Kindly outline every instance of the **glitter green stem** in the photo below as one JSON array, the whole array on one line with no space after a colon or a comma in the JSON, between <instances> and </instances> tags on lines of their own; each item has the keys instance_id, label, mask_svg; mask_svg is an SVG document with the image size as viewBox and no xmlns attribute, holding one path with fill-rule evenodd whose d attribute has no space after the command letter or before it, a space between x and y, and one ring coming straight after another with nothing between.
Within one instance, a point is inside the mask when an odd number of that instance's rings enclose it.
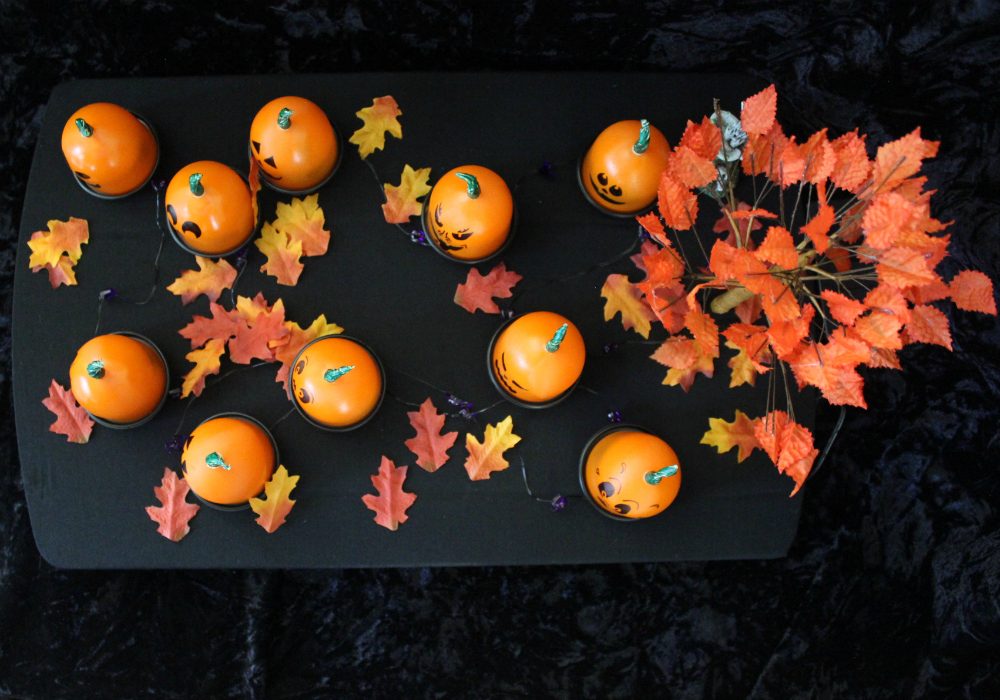
<instances>
[{"instance_id":1,"label":"glitter green stem","mask_svg":"<svg viewBox=\"0 0 1000 700\"><path fill-rule=\"evenodd\" d=\"M88 138L93 135L93 128L82 118L77 118L74 122L80 133L83 137Z\"/></svg>"},{"instance_id":2,"label":"glitter green stem","mask_svg":"<svg viewBox=\"0 0 1000 700\"><path fill-rule=\"evenodd\" d=\"M346 374L356 367L352 365L347 365L334 369L329 369L324 374L325 381L332 383Z\"/></svg>"},{"instance_id":3,"label":"glitter green stem","mask_svg":"<svg viewBox=\"0 0 1000 700\"><path fill-rule=\"evenodd\" d=\"M636 155L640 155L646 152L649 146L650 138L650 125L649 121L645 119L640 119L640 130L638 138L632 149Z\"/></svg>"},{"instance_id":4,"label":"glitter green stem","mask_svg":"<svg viewBox=\"0 0 1000 700\"><path fill-rule=\"evenodd\" d=\"M479 197L481 193L480 186L477 179L474 175L459 172L454 174L467 183L467 194L471 199L475 199Z\"/></svg>"},{"instance_id":5,"label":"glitter green stem","mask_svg":"<svg viewBox=\"0 0 1000 700\"><path fill-rule=\"evenodd\" d=\"M290 118L294 112L288 108L282 108L278 114L277 125L284 130L289 129L291 122Z\"/></svg>"},{"instance_id":6,"label":"glitter green stem","mask_svg":"<svg viewBox=\"0 0 1000 700\"><path fill-rule=\"evenodd\" d=\"M189 187L191 192L194 196L201 197L204 193L204 187L201 181L203 177L201 173L193 173L189 178Z\"/></svg>"},{"instance_id":7,"label":"glitter green stem","mask_svg":"<svg viewBox=\"0 0 1000 700\"><path fill-rule=\"evenodd\" d=\"M551 353L555 353L559 348L565 337L568 329L568 324L564 323L555 333L552 339L546 343L546 350Z\"/></svg>"},{"instance_id":8,"label":"glitter green stem","mask_svg":"<svg viewBox=\"0 0 1000 700\"><path fill-rule=\"evenodd\" d=\"M644 479L649 485L658 485L662 479L674 476L678 471L678 465L670 465L655 471L645 472Z\"/></svg>"}]
</instances>

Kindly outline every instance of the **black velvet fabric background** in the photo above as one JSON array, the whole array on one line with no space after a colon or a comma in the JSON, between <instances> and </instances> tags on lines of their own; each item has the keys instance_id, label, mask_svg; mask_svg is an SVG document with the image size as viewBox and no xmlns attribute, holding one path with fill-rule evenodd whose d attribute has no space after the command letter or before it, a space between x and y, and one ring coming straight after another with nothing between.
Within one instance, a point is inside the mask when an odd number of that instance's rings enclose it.
<instances>
[{"instance_id":1,"label":"black velvet fabric background","mask_svg":"<svg viewBox=\"0 0 1000 700\"><path fill-rule=\"evenodd\" d=\"M0 696L20 698L228 697L271 698L353 697L854 697L1000 697L1000 439L1000 331L994 317L951 311L956 351L921 345L903 352L904 372L871 372L867 379L868 412L851 410L830 459L804 490L803 521L787 560L628 566L305 572L64 572L42 562L33 543L20 477L11 411L9 311L20 209L33 148L50 89L70 78L419 69L743 70L778 84L781 122L800 136L826 124L835 134L859 126L876 145L923 125L925 136L942 141L939 157L928 164L938 219L955 221L947 274L972 266L1000 279L1000 131L1000 15L993 3L748 2L733 10L717 2L578 3L568 8L530 0L468 9L456 1L350 3L336 7L291 0L266 9L235 1L194 5L149 0L123 3L0 3L0 286L5 296L0 374Z\"/></svg>"}]
</instances>

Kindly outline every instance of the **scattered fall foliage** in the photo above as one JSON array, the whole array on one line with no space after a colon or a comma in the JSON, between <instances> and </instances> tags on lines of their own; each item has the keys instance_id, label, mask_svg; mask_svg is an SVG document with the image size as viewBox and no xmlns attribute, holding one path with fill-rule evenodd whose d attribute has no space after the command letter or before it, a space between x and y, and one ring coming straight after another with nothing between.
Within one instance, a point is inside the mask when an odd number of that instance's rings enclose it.
<instances>
[{"instance_id":1,"label":"scattered fall foliage","mask_svg":"<svg viewBox=\"0 0 1000 700\"><path fill-rule=\"evenodd\" d=\"M411 216L419 216L423 210L423 203L418 200L432 190L429 181L431 169L427 167L414 170L410 165L405 164L402 172L399 185L384 184L384 192L386 201L382 206L383 214L386 222L402 224L408 222Z\"/></svg>"},{"instance_id":2,"label":"scattered fall foliage","mask_svg":"<svg viewBox=\"0 0 1000 700\"><path fill-rule=\"evenodd\" d=\"M458 433L454 431L442 434L445 419L444 415L439 413L429 397L420 405L418 411L407 412L407 416L416 434L413 438L406 440L405 445L417 458L417 465L429 472L434 472L449 460L448 451L455 443Z\"/></svg>"},{"instance_id":3,"label":"scattered fall foliage","mask_svg":"<svg viewBox=\"0 0 1000 700\"><path fill-rule=\"evenodd\" d=\"M397 530L399 525L408 519L406 511L417 499L416 494L403 491L403 484L406 478L408 467L404 466L396 467L392 460L383 455L377 475L370 476L372 482L379 495L366 494L362 496L362 500L366 507L375 512L375 522L383 527L393 531Z\"/></svg>"},{"instance_id":4,"label":"scattered fall foliage","mask_svg":"<svg viewBox=\"0 0 1000 700\"><path fill-rule=\"evenodd\" d=\"M382 150L385 145L385 133L387 132L398 139L402 139L402 127L398 120L402 113L393 96L386 96L374 98L371 106L363 108L356 112L356 116L362 120L363 126L356 130L350 138L349 142L358 146L360 157L364 160L376 150Z\"/></svg>"},{"instance_id":5,"label":"scattered fall foliage","mask_svg":"<svg viewBox=\"0 0 1000 700\"><path fill-rule=\"evenodd\" d=\"M296 475L290 475L284 466L279 466L265 486L265 492L266 500L254 497L250 499L249 504L252 511L258 515L255 522L269 534L274 532L285 523L286 519L296 502L290 498L290 493L296 486L300 477Z\"/></svg>"},{"instance_id":6,"label":"scattered fall foliage","mask_svg":"<svg viewBox=\"0 0 1000 700\"><path fill-rule=\"evenodd\" d=\"M224 259L216 261L200 256L194 256L199 270L186 270L166 288L173 294L181 297L182 305L187 305L193 301L200 295L206 296L210 302L217 302L223 290L231 288L237 276L237 271L229 262Z\"/></svg>"},{"instance_id":7,"label":"scattered fall foliage","mask_svg":"<svg viewBox=\"0 0 1000 700\"><path fill-rule=\"evenodd\" d=\"M513 423L511 415L495 425L489 423L486 427L483 442L479 442L477 438L470 433L466 435L466 447L468 455L464 465L471 480L481 480L490 478L491 473L504 470L509 467L509 463L503 456L504 452L520 442L521 437L513 433Z\"/></svg>"},{"instance_id":8,"label":"scattered fall foliage","mask_svg":"<svg viewBox=\"0 0 1000 700\"><path fill-rule=\"evenodd\" d=\"M47 230L33 232L28 243L31 253L29 260L29 267L33 273L39 272L43 269L47 271L50 285L54 289L61 285L73 286L77 285L75 266L82 256L82 245L89 243L89 226L87 220L71 217L68 221L53 220L47 221Z\"/></svg>"},{"instance_id":9,"label":"scattered fall foliage","mask_svg":"<svg viewBox=\"0 0 1000 700\"><path fill-rule=\"evenodd\" d=\"M150 519L158 524L157 532L164 537L174 542L178 542L190 532L189 522L197 513L201 506L186 501L186 496L190 490L186 480L177 476L176 472L165 467L160 486L154 487L154 495L161 502L162 506L147 506L145 510Z\"/></svg>"},{"instance_id":10,"label":"scattered fall foliage","mask_svg":"<svg viewBox=\"0 0 1000 700\"><path fill-rule=\"evenodd\" d=\"M50 383L48 397L42 400L43 405L56 417L56 421L50 425L49 431L58 434L66 436L68 442L80 444L88 443L95 422L77 402L73 394L53 379Z\"/></svg>"},{"instance_id":11,"label":"scattered fall foliage","mask_svg":"<svg viewBox=\"0 0 1000 700\"><path fill-rule=\"evenodd\" d=\"M522 278L520 274L506 269L505 263L499 263L484 276L475 268L470 268L466 281L457 285L454 302L470 313L475 313L478 309L488 314L500 314L500 309L493 299L498 298L510 298L513 294L512 290Z\"/></svg>"}]
</instances>

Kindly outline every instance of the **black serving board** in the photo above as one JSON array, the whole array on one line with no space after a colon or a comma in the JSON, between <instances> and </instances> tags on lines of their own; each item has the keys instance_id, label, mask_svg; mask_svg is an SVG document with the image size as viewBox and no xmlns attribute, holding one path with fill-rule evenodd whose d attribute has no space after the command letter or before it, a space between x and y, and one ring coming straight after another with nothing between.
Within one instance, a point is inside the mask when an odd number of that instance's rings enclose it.
<instances>
[{"instance_id":1,"label":"black serving board","mask_svg":"<svg viewBox=\"0 0 1000 700\"><path fill-rule=\"evenodd\" d=\"M743 75L374 73L359 74L80 81L61 85L52 93L36 150L22 216L14 300L13 351L16 422L23 478L35 540L46 561L68 568L359 567L581 563L780 557L786 553L796 530L801 498L788 499L792 484L759 453L743 463L698 444L711 415L731 419L736 406L755 416L763 412L767 381L730 391L724 353L712 381L699 378L689 393L659 384L666 370L647 358L655 346L629 343L609 357L601 351L606 343L640 338L603 319L599 288L608 272L631 272L628 260L556 285L544 281L573 274L622 252L637 235L635 221L604 216L582 198L573 164L601 128L618 119L648 117L675 143L689 118L700 119L718 96L731 110L761 86ZM183 419L182 433L214 413L241 410L271 425L290 409L272 366L245 370L209 387L182 417L186 402L173 400L147 425L123 432L97 426L88 445L71 444L46 429L53 420L41 403L52 377L68 386L68 368L77 348L94 334L99 290L111 287L131 299L147 295L159 238L152 187L120 201L100 201L79 189L59 152L62 125L75 109L94 100L119 103L149 119L160 137L161 160L153 180L165 180L189 161L212 158L245 170L249 124L260 105L283 94L310 97L328 112L346 147L340 170L319 194L333 238L327 256L308 259L298 287L281 287L257 270L264 260L253 247L238 293L284 299L288 317L305 325L321 313L372 345L387 367L390 394L416 404L430 394L441 409L446 398L405 376L413 375L483 407L498 399L485 371L485 352L500 317L468 314L451 301L469 269L416 244L382 219L378 183L346 138L361 124L353 114L377 96L392 94L402 107L403 137L369 158L384 181L398 182L403 164L432 167L432 179L458 164L479 163L495 168L514 187L519 217L516 239L500 259L525 277L516 310L551 309L573 318L587 339L588 358L581 389L556 407L540 411L502 405L472 424L450 418L446 429L461 431L450 462L433 475L420 469L402 443L412 434L401 402L388 396L376 418L354 433L319 432L295 413L274 427L283 465L301 477L288 523L271 536L254 524L250 510L234 513L202 508L180 544L160 537L145 512L165 466L177 469L179 457L163 449ZM648 521L621 524L599 514L579 495L578 462L581 450L612 409L666 437L682 458L683 486L671 509ZM205 298L185 307L163 288L195 260L166 239L157 293L145 307L112 301L104 306L100 331L130 330L153 339L166 354L175 387L187 368L188 343L176 333L196 313L208 313ZM90 221L91 240L77 269L79 286L50 289L45 274L29 273L27 239L48 221L72 216ZM376 525L362 502L383 454L411 467L405 488L419 495L406 523L393 533ZM508 454L513 466L486 481L470 482L463 467L465 430L477 433L510 413L522 442ZM538 496L570 495L568 508L557 513L525 492L518 455L524 459L532 488ZM264 189L261 212L269 221L281 196ZM811 423L812 406L802 405L798 420ZM550 178L537 173L545 160L555 165ZM703 223L713 223L707 203Z\"/></svg>"}]
</instances>

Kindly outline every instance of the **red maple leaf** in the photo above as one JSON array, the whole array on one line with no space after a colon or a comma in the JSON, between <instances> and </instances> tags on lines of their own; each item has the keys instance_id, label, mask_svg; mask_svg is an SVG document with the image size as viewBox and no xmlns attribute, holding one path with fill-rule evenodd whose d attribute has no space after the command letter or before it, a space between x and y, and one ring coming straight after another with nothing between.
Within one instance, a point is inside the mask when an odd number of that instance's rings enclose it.
<instances>
[{"instance_id":1,"label":"red maple leaf","mask_svg":"<svg viewBox=\"0 0 1000 700\"><path fill-rule=\"evenodd\" d=\"M447 451L454 445L458 432L454 431L442 434L445 418L443 414L438 413L429 396L420 406L418 411L407 412L407 416L416 433L415 437L406 440L405 445L417 458L417 464L427 471L434 472L446 463L449 458Z\"/></svg>"},{"instance_id":2,"label":"red maple leaf","mask_svg":"<svg viewBox=\"0 0 1000 700\"><path fill-rule=\"evenodd\" d=\"M72 394L53 379L50 384L48 397L42 400L43 405L56 417L56 421L50 425L49 431L67 437L67 442L82 444L88 443L93 427L94 422L89 415L77 402Z\"/></svg>"},{"instance_id":3,"label":"red maple leaf","mask_svg":"<svg viewBox=\"0 0 1000 700\"><path fill-rule=\"evenodd\" d=\"M470 313L475 313L478 309L490 314L500 314L500 309L492 298L512 298L512 289L523 278L520 274L506 269L505 262L497 265L484 276L475 268L470 268L466 281L457 285L454 302Z\"/></svg>"},{"instance_id":4,"label":"red maple leaf","mask_svg":"<svg viewBox=\"0 0 1000 700\"><path fill-rule=\"evenodd\" d=\"M182 478L178 478L176 472L165 467L160 486L154 487L154 494L163 506L147 506L145 510L150 519L158 524L157 532L164 537L174 542L178 542L190 532L189 522L200 509L199 505L186 502L186 496L190 489L188 483Z\"/></svg>"},{"instance_id":5,"label":"red maple leaf","mask_svg":"<svg viewBox=\"0 0 1000 700\"><path fill-rule=\"evenodd\" d=\"M397 530L399 525L407 520L406 510L414 503L417 498L416 494L404 492L402 487L406 478L408 467L404 466L397 467L389 458L382 456L382 460L377 474L370 477L373 484L378 492L377 496L369 494L362 495L362 501L368 508L376 513L374 520L379 525L393 531Z\"/></svg>"},{"instance_id":6,"label":"red maple leaf","mask_svg":"<svg viewBox=\"0 0 1000 700\"><path fill-rule=\"evenodd\" d=\"M950 296L958 308L969 311L975 311L992 315L997 315L997 310L992 282L988 276L981 272L972 270L967 270L958 273L949 284Z\"/></svg>"}]
</instances>

